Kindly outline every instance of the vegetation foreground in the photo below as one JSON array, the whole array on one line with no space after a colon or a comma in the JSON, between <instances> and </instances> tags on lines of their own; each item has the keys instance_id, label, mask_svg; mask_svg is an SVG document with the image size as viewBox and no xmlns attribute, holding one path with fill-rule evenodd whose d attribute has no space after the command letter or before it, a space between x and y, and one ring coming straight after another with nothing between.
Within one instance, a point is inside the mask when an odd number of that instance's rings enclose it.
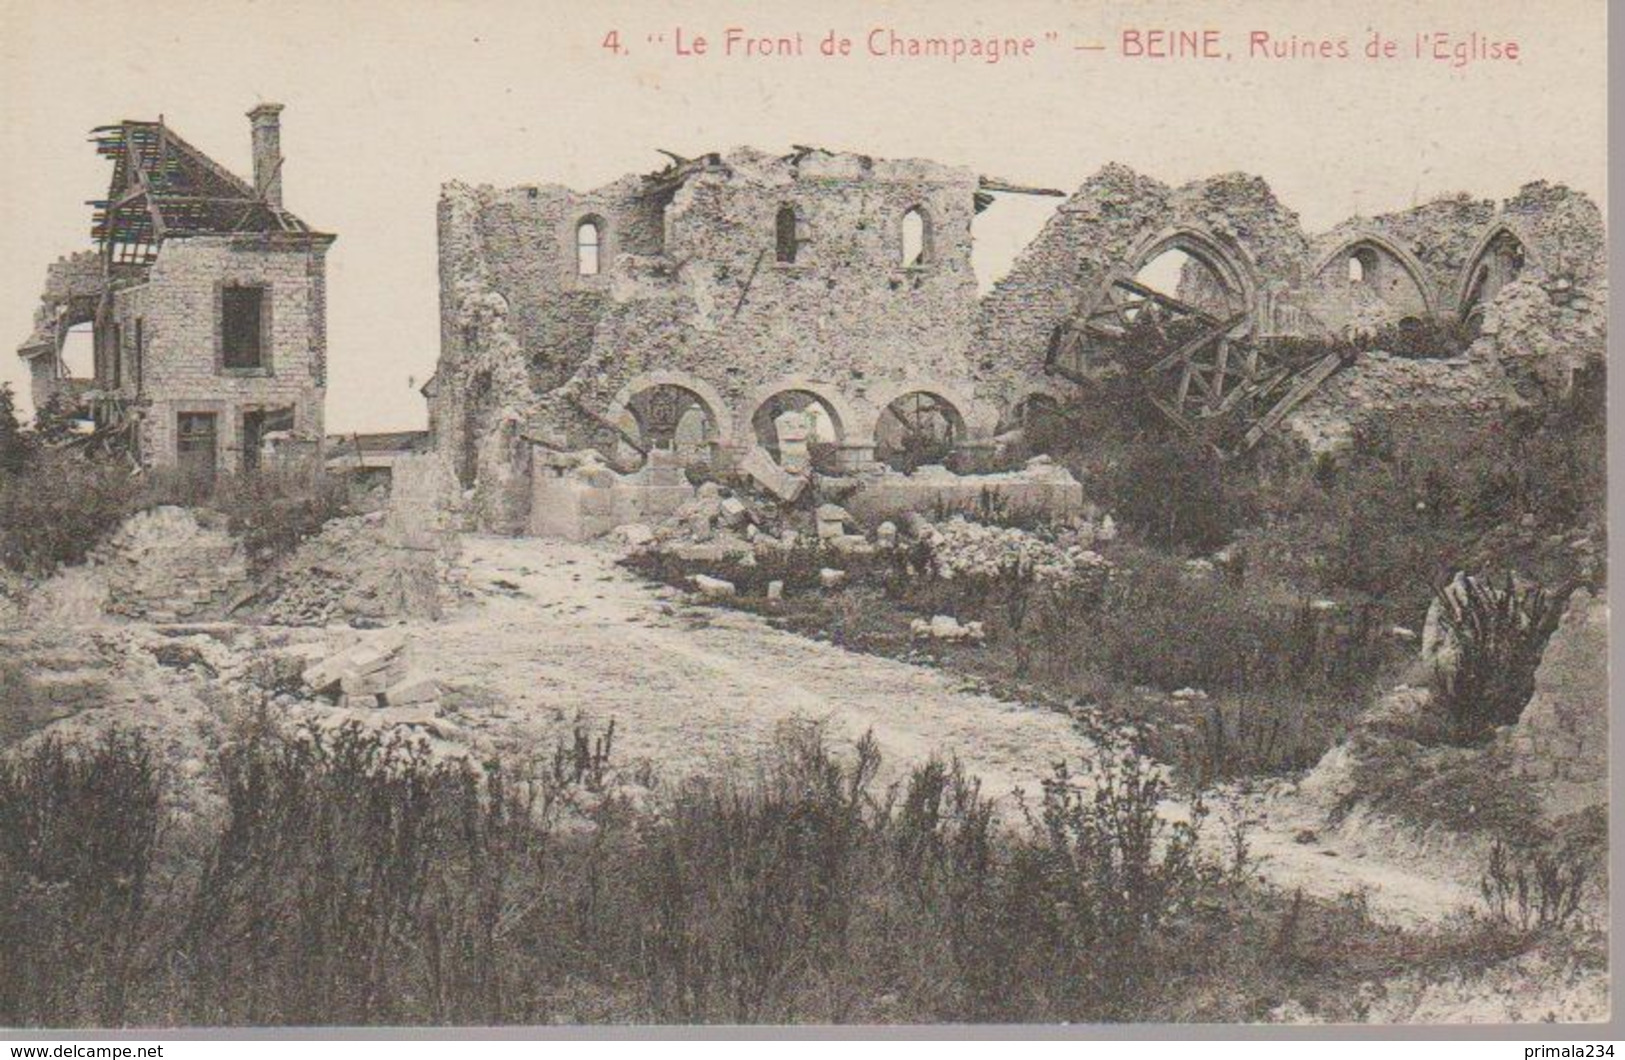
<instances>
[{"instance_id":1,"label":"vegetation foreground","mask_svg":"<svg viewBox=\"0 0 1625 1060\"><path fill-rule=\"evenodd\" d=\"M0 1024L16 1026L627 1022L1256 1021L1284 1018L1362 1020L1396 975L1463 975L1537 949L1573 949L1577 932L1539 914L1545 892L1504 887L1499 911L1420 934L1375 924L1357 896L1329 904L1259 884L1240 827L1213 843L1199 840L1209 821L1199 804L1183 822L1159 816L1163 776L1137 755L1110 751L1075 775L1064 769L1006 820L955 763L927 762L890 790L877 790L878 753L868 739L839 754L815 727L786 728L770 754L731 777L613 785L606 738L578 737L529 769L432 757L425 748L349 729L279 733L260 720L218 756L219 809L183 818L167 810L165 767L142 739L114 732L88 749L45 739L0 767L0 932L11 956L0 967Z\"/></svg>"}]
</instances>

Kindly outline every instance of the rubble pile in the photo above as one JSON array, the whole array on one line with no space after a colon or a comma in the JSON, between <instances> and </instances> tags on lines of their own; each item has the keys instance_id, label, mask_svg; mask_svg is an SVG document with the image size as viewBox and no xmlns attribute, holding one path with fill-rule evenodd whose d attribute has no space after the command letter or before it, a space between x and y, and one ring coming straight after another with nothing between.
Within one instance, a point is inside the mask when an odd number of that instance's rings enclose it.
<instances>
[{"instance_id":1,"label":"rubble pile","mask_svg":"<svg viewBox=\"0 0 1625 1060\"><path fill-rule=\"evenodd\" d=\"M1039 584L1060 588L1101 588L1110 575L1111 563L1087 545L1102 540L1102 527L1109 525L1109 515L1099 527L1087 522L1053 540L1019 528L984 525L956 517L941 525L921 524L917 533L929 546L933 570L939 578L993 578L1012 568L1029 572ZM1115 527L1109 528L1105 540L1115 535Z\"/></svg>"},{"instance_id":2,"label":"rubble pile","mask_svg":"<svg viewBox=\"0 0 1625 1060\"><path fill-rule=\"evenodd\" d=\"M685 502L654 528L633 524L617 528L616 535L625 541L664 551L683 559L704 562L716 562L753 556L759 547L777 547L782 542L766 529L780 522L778 512L769 507L746 499L714 482L707 482L700 486L691 500ZM795 538L792 530L789 539L793 545Z\"/></svg>"},{"instance_id":3,"label":"rubble pile","mask_svg":"<svg viewBox=\"0 0 1625 1060\"><path fill-rule=\"evenodd\" d=\"M383 512L332 520L318 534L301 543L294 553L274 569L266 586L254 601L253 614L266 623L285 625L324 625L343 621L380 622L413 613L413 601L423 595L421 583L427 579L441 586L452 581L452 560L440 551L403 548L385 528Z\"/></svg>"},{"instance_id":4,"label":"rubble pile","mask_svg":"<svg viewBox=\"0 0 1625 1060\"><path fill-rule=\"evenodd\" d=\"M350 709L393 707L409 707L431 715L440 702L441 688L434 678L411 668L406 657L407 638L403 631L389 630L370 638L363 639L337 652L310 663L303 668L302 681L308 693L330 699Z\"/></svg>"},{"instance_id":5,"label":"rubble pile","mask_svg":"<svg viewBox=\"0 0 1625 1060\"><path fill-rule=\"evenodd\" d=\"M162 506L132 515L108 540L94 550L86 561L97 580L106 586L105 610L109 613L156 622L170 622L216 617L223 615L250 586L246 554L241 544L223 528L202 520L199 512L174 506Z\"/></svg>"}]
</instances>

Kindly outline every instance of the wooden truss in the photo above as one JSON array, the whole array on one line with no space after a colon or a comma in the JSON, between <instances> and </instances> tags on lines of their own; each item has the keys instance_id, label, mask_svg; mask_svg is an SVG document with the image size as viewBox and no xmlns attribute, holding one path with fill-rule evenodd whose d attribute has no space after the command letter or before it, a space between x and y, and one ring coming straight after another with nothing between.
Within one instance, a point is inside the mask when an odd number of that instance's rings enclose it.
<instances>
[{"instance_id":1,"label":"wooden truss","mask_svg":"<svg viewBox=\"0 0 1625 1060\"><path fill-rule=\"evenodd\" d=\"M167 237L203 234L265 233L310 233L310 228L291 213L267 202L254 188L192 146L161 121L127 121L94 129L91 137L99 153L115 163L108 196L88 203L95 208L92 237L101 243L113 264L148 264L155 258L158 245Z\"/></svg>"},{"instance_id":2,"label":"wooden truss","mask_svg":"<svg viewBox=\"0 0 1625 1060\"><path fill-rule=\"evenodd\" d=\"M1273 348L1271 343L1246 337L1251 313L1243 311L1221 318L1202 308L1122 277L1110 282L1103 297L1079 319L1065 321L1052 336L1047 363L1049 371L1085 385L1095 380L1091 371L1105 361L1138 376L1149 402L1183 432L1205 441L1225 455L1249 449L1344 364L1341 352L1295 357Z\"/></svg>"}]
</instances>

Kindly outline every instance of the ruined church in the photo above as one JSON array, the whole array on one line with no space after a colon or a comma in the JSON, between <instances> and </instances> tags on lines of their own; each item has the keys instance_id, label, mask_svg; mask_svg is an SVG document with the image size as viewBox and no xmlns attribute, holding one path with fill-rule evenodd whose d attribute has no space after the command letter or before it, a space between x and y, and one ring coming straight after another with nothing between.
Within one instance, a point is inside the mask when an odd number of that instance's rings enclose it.
<instances>
[{"instance_id":1,"label":"ruined church","mask_svg":"<svg viewBox=\"0 0 1625 1060\"><path fill-rule=\"evenodd\" d=\"M1534 182L1503 203L1455 196L1310 234L1260 178L1232 173L1173 187L1113 164L1068 195L930 161L886 159L800 147L784 155L748 149L683 159L584 193L553 184L499 189L447 183L439 203L442 357L426 391L434 441L474 493L481 523L513 532L541 529L561 498L551 484L586 461L614 519L641 514L611 495L675 486L674 465L746 470L770 485L775 470L801 473L810 459L832 474L882 473L910 451L992 450L1036 408L1088 396L1093 381L1125 368L1124 341L1151 346L1159 356L1133 366L1161 410L1193 431L1210 421L1239 419L1236 449L1270 435L1333 448L1371 416L1406 429L1437 430L1566 388L1604 358L1606 279L1601 212L1583 194ZM980 297L970 261L976 218L1005 194L1053 195L1065 200L1004 277ZM1380 347L1440 332L1460 336L1460 350L1407 356Z\"/></svg>"}]
</instances>

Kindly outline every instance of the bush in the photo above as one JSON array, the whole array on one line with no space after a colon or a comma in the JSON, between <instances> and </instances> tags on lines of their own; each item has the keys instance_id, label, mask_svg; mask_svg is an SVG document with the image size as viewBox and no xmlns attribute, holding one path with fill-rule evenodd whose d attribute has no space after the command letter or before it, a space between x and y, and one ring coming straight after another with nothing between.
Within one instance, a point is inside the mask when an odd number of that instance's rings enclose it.
<instances>
[{"instance_id":1,"label":"bush","mask_svg":"<svg viewBox=\"0 0 1625 1060\"><path fill-rule=\"evenodd\" d=\"M0 1024L16 1026L30 1013L55 1013L58 1025L119 1023L129 1018L130 996L141 976L138 957L143 934L151 930L149 882L158 854L161 776L151 749L141 737L114 731L88 747L76 747L52 737L23 756L0 761L0 934L9 949L6 961L0 961Z\"/></svg>"},{"instance_id":2,"label":"bush","mask_svg":"<svg viewBox=\"0 0 1625 1060\"><path fill-rule=\"evenodd\" d=\"M43 577L61 566L82 563L98 543L135 512L162 505L210 509L224 516L229 530L243 539L252 562L261 567L292 551L301 540L319 531L327 521L352 512L347 486L340 480L317 474L268 469L240 475L225 475L210 483L168 471L137 472L127 463L64 450L43 448L32 450L22 472L13 474L0 470L0 563L15 571Z\"/></svg>"},{"instance_id":3,"label":"bush","mask_svg":"<svg viewBox=\"0 0 1625 1060\"><path fill-rule=\"evenodd\" d=\"M1509 573L1499 589L1468 576L1435 590L1441 623L1455 645L1455 661L1436 668L1432 682L1433 703L1448 716L1452 741L1464 747L1486 742L1498 727L1516 723L1534 691L1535 673L1548 640L1561 619L1568 592L1554 595L1537 586L1519 585Z\"/></svg>"},{"instance_id":4,"label":"bush","mask_svg":"<svg viewBox=\"0 0 1625 1060\"><path fill-rule=\"evenodd\" d=\"M1493 844L1480 883L1480 892L1492 919L1523 932L1562 929L1579 915L1589 882L1602 866L1598 845L1589 838L1571 838L1558 844L1523 844L1511 846L1498 840Z\"/></svg>"},{"instance_id":5,"label":"bush","mask_svg":"<svg viewBox=\"0 0 1625 1060\"><path fill-rule=\"evenodd\" d=\"M1210 551L1225 544L1246 519L1235 493L1229 488L1221 459L1211 450L1191 440L1171 435L1159 439L1150 435L1131 448L1107 475L1105 506L1150 543L1164 548Z\"/></svg>"},{"instance_id":6,"label":"bush","mask_svg":"<svg viewBox=\"0 0 1625 1060\"><path fill-rule=\"evenodd\" d=\"M0 472L0 563L17 572L44 576L60 566L81 563L96 544L134 510L143 486L127 465L88 459L70 452L42 450L34 454L21 474Z\"/></svg>"}]
</instances>

